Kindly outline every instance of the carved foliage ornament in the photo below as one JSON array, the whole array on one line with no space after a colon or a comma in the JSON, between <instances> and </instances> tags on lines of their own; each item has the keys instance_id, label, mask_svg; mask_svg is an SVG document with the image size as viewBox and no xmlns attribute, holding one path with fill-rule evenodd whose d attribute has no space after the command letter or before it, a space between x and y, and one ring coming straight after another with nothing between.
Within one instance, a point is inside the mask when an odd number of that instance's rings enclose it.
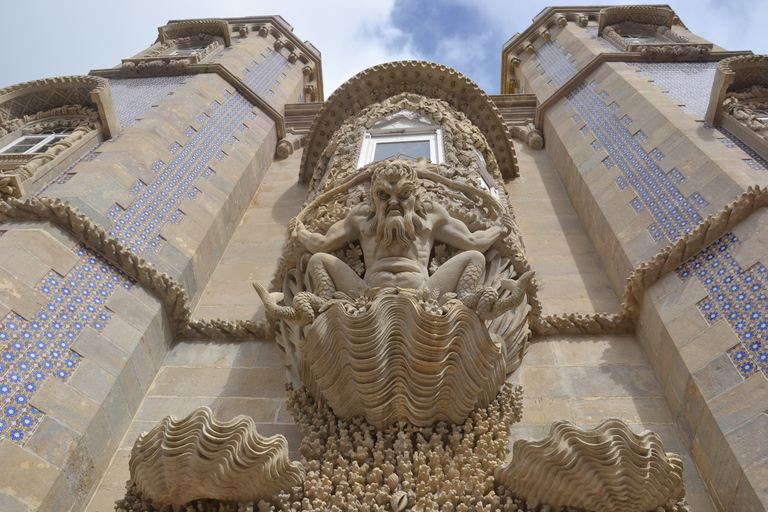
<instances>
[{"instance_id":1,"label":"carved foliage ornament","mask_svg":"<svg viewBox=\"0 0 768 512\"><path fill-rule=\"evenodd\" d=\"M654 43L666 46L671 45L680 45L690 42L687 38L677 34L669 28L663 25L645 24L629 21L625 21L604 28L602 36L626 51L638 51L637 47L643 45L647 45L642 39L649 39L648 43Z\"/></svg>"},{"instance_id":2,"label":"carved foliage ornament","mask_svg":"<svg viewBox=\"0 0 768 512\"><path fill-rule=\"evenodd\" d=\"M47 164L55 160L57 156L65 152L72 147L86 135L100 126L98 111L94 109L77 106L65 106L17 119L12 119L0 125L0 136L19 129L21 136L33 135L43 133L52 133L63 128L68 135L59 139L40 153L20 154L0 154L0 172L2 187L0 191L0 197L20 197L22 193L21 183L31 178Z\"/></svg>"},{"instance_id":3,"label":"carved foliage ornament","mask_svg":"<svg viewBox=\"0 0 768 512\"><path fill-rule=\"evenodd\" d=\"M758 133L764 138L768 138L768 87L758 85L754 85L750 89L740 92L728 92L723 103L723 111L729 114L752 130Z\"/></svg>"},{"instance_id":4,"label":"carved foliage ornament","mask_svg":"<svg viewBox=\"0 0 768 512\"><path fill-rule=\"evenodd\" d=\"M227 21L219 19L198 19L176 22L172 23L158 28L160 42L164 42L169 39L176 39L204 35L215 36L221 38L226 46L231 46L231 30Z\"/></svg>"},{"instance_id":5,"label":"carved foliage ornament","mask_svg":"<svg viewBox=\"0 0 768 512\"><path fill-rule=\"evenodd\" d=\"M602 9L599 15L599 22L598 35L602 35L606 27L624 22L632 22L640 24L651 25L671 28L674 22L678 20L673 10L664 7L646 6L615 6Z\"/></svg>"}]
</instances>

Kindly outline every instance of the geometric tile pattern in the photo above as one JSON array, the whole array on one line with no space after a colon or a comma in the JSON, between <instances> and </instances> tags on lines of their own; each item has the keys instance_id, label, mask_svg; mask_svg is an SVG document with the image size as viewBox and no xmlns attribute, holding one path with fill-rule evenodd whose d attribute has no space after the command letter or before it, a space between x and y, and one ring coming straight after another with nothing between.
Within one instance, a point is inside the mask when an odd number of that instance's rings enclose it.
<instances>
[{"instance_id":1,"label":"geometric tile pattern","mask_svg":"<svg viewBox=\"0 0 768 512\"><path fill-rule=\"evenodd\" d=\"M623 121L617 117L603 99L590 87L583 83L566 96L568 100L586 123L590 130L597 138L593 147L602 147L608 154L607 167L617 166L622 175L616 180L619 188L632 187L639 197L632 205L638 213L646 209L653 215L654 223L647 229L655 242L666 236L670 241L677 241L684 233L692 231L703 219L698 212L709 204L696 192L686 199L676 186L683 180L682 175L674 169L667 174L657 165L664 157L657 148L647 153L640 143L647 138L634 136Z\"/></svg>"},{"instance_id":2,"label":"geometric tile pattern","mask_svg":"<svg viewBox=\"0 0 768 512\"><path fill-rule=\"evenodd\" d=\"M714 74L717 63L632 63L644 74L653 79L656 84L668 89L670 94L675 98L686 103L681 109L699 119L704 118L709 101ZM722 143L738 152L740 157L755 170L768 170L768 162L733 134L721 126L716 129L727 138L722 139ZM739 150L747 154L745 156Z\"/></svg>"},{"instance_id":3,"label":"geometric tile pattern","mask_svg":"<svg viewBox=\"0 0 768 512\"><path fill-rule=\"evenodd\" d=\"M586 135L590 130L597 139L589 144L597 151L602 148L609 154L603 161L608 169L617 166L622 175L615 181L621 190L630 185L639 197L631 204L637 213L647 209L652 214L654 222L647 230L656 242L665 237L674 242L685 233L693 230L703 220L698 212L709 204L696 192L686 199L676 186L684 177L674 168L668 175L656 164L664 157L657 148L647 153L640 143L647 141L647 136L639 129L634 134L629 131L626 115L620 119L614 114L618 109L605 91L596 92L597 82L582 83L566 96L575 111L574 118L577 116L587 124L580 130ZM551 73L560 87L576 73L576 65L550 41L536 52L545 70Z\"/></svg>"},{"instance_id":4,"label":"geometric tile pattern","mask_svg":"<svg viewBox=\"0 0 768 512\"><path fill-rule=\"evenodd\" d=\"M0 442L7 438L23 446L44 415L29 405L29 399L47 378L58 378L66 381L78 365L81 358L69 349L71 344L87 325L101 332L114 314L103 305L117 287L131 288L133 281L97 254L78 243L73 250L82 258L65 277L50 271L35 288L50 299L31 320L27 321L12 312L0 321ZM112 219L111 233L137 253L147 249L158 249L163 241L158 234L166 222L179 223L184 215L177 208L184 197L195 198L200 192L194 186L199 178L211 179L214 173L209 167L210 160L223 158L238 140L234 135L248 128L243 121L255 118L252 104L239 94L226 93L224 103L214 103L207 114L202 112L198 120L204 124L197 130L186 130L188 139L170 147L167 156L152 166L156 176L149 184L138 181L132 190L137 196L127 210L114 206L107 215ZM129 127L189 77L171 77L109 80L121 128ZM80 162L98 159L100 153L93 149L53 181L64 184L71 176L70 171Z\"/></svg>"},{"instance_id":5,"label":"geometric tile pattern","mask_svg":"<svg viewBox=\"0 0 768 512\"><path fill-rule=\"evenodd\" d=\"M265 100L274 95L274 91L270 90L273 86L278 84L278 78L291 69L286 57L270 48L267 48L268 56L259 55L260 62L252 61L249 67L243 68L243 81L257 94Z\"/></svg>"},{"instance_id":6,"label":"geometric tile pattern","mask_svg":"<svg viewBox=\"0 0 768 512\"><path fill-rule=\"evenodd\" d=\"M167 160L157 160L150 169L157 175L149 184L138 181L131 190L137 197L126 210L115 204L106 214L112 221L110 233L139 255L146 250L158 252L165 242L158 233L167 222L179 223L181 213L177 209L184 198L194 199L199 192L194 185L206 173L211 162L225 157L232 146L239 141L233 135L243 126L243 122L254 108L240 93L227 94L223 104L214 101L209 110L210 115L202 115L198 118L203 124L195 130L187 131L189 137L183 145L176 141L168 149Z\"/></svg>"},{"instance_id":7,"label":"geometric tile pattern","mask_svg":"<svg viewBox=\"0 0 768 512\"><path fill-rule=\"evenodd\" d=\"M768 302L765 294L768 289L768 272L762 264L758 263L746 270L742 270L738 263L729 255L729 250L738 246L740 242L733 233L728 233L681 266L676 270L682 281L694 276L702 283L709 293L707 297L698 303L698 307L710 325L721 319L725 319L738 335L741 343L726 351L744 378L759 372L768 375L768 317L766 313Z\"/></svg>"},{"instance_id":8,"label":"geometric tile pattern","mask_svg":"<svg viewBox=\"0 0 768 512\"><path fill-rule=\"evenodd\" d=\"M134 282L100 256L79 243L72 249L82 258L65 277L51 270L35 288L47 298L47 303L28 321L11 312L0 323L0 442L7 438L18 444L24 444L44 415L29 404L30 398L47 378L58 378L65 382L75 369L81 358L69 349L72 343L86 326L101 332L114 314L103 305L115 290L121 287L130 290Z\"/></svg>"},{"instance_id":9,"label":"geometric tile pattern","mask_svg":"<svg viewBox=\"0 0 768 512\"><path fill-rule=\"evenodd\" d=\"M578 64L570 60L570 55L564 55L561 50L557 47L553 41L549 41L536 50L536 55L541 63L544 72L552 77L555 84L559 87L563 85L578 72Z\"/></svg>"},{"instance_id":10,"label":"geometric tile pattern","mask_svg":"<svg viewBox=\"0 0 768 512\"><path fill-rule=\"evenodd\" d=\"M624 51L623 49L619 48L615 45L609 40L598 36L598 31L599 27L595 26L588 27L580 27L589 33L593 38L598 40L601 44L601 46L614 52L620 51Z\"/></svg>"},{"instance_id":11,"label":"geometric tile pattern","mask_svg":"<svg viewBox=\"0 0 768 512\"><path fill-rule=\"evenodd\" d=\"M708 105L717 62L681 62L659 63L639 63L629 63L635 67L643 74L654 80L654 84L668 90L671 97L685 103L681 107L683 111L692 115L699 119L704 119Z\"/></svg>"},{"instance_id":12,"label":"geometric tile pattern","mask_svg":"<svg viewBox=\"0 0 768 512\"><path fill-rule=\"evenodd\" d=\"M727 130L719 126L717 130L727 138L721 139L721 140L724 145L739 152L742 159L755 170L768 170L768 161L761 156L737 137ZM741 154L742 152L746 154Z\"/></svg>"},{"instance_id":13,"label":"geometric tile pattern","mask_svg":"<svg viewBox=\"0 0 768 512\"><path fill-rule=\"evenodd\" d=\"M147 112L169 93L181 85L189 76L172 76L170 77L161 77L126 79L108 79L113 101L115 106L121 130L138 122L140 116Z\"/></svg>"}]
</instances>

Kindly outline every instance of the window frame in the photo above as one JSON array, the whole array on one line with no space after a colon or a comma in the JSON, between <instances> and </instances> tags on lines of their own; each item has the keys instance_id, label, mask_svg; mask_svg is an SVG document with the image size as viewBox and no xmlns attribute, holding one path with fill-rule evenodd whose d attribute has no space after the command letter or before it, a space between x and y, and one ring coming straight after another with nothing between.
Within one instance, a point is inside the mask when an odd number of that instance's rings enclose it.
<instances>
[{"instance_id":1,"label":"window frame","mask_svg":"<svg viewBox=\"0 0 768 512\"><path fill-rule=\"evenodd\" d=\"M381 119L372 127L365 132L362 143L357 167L360 168L373 162L377 145L396 142L428 142L430 149L430 161L435 164L441 164L445 162L442 128L432 120L420 114L409 111L403 110L395 114ZM410 122L411 126L399 127L391 127L390 123L397 120L400 115L408 121L408 116L403 112L408 112L429 122L430 125ZM385 127L377 128L376 124L385 123Z\"/></svg>"}]
</instances>

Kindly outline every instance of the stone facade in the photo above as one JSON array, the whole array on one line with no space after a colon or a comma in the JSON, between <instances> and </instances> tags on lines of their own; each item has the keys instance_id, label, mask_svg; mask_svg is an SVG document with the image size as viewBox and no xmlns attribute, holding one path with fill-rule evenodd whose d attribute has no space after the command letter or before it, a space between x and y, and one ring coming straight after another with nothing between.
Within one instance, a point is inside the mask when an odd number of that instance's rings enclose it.
<instances>
[{"instance_id":1,"label":"stone facade","mask_svg":"<svg viewBox=\"0 0 768 512\"><path fill-rule=\"evenodd\" d=\"M436 121L446 135L446 168L465 169L450 178L478 184L480 156L504 209L515 215L509 269L537 272L529 294L530 313L506 363L505 403L484 401L462 428L466 434L488 413L510 431L509 440L544 438L554 422L563 420L604 433L617 417L638 434L648 427L681 464L686 499L691 510L766 510L768 503L768 325L766 224L768 147L759 116L767 83L764 58L725 51L691 33L669 7L547 8L502 48L501 95L489 96L457 71L436 64L410 61L377 65L352 78L324 102L320 53L279 16L171 21L159 28L159 40L112 69L0 89L0 148L24 136L63 126L75 131L35 157L0 155L1 277L5 287L0 297L0 510L108 511L125 495L133 442L169 414L181 419L204 405L219 423L246 414L248 429L285 436L291 459L331 457L310 445L324 435L306 425L337 420L332 411L302 409L311 400L295 390L286 398L285 385L299 380L283 366L290 335L268 318L250 282L278 291L291 262L291 241L284 247L289 221L314 204L329 220L311 228L330 227L337 209L349 209L357 192L317 200L356 170L364 132L403 105ZM457 450L424 470L425 483L445 473L461 481L467 500L498 510L513 499L477 475L491 476L505 456L501 443L482 461L477 445L467 455L472 474L461 475ZM401 469L387 474L391 498L376 504L384 509L430 505L428 487L406 486ZM305 491L320 496L327 486L310 462ZM467 210L458 216L475 230L488 227L484 214ZM519 320L503 317L488 330L495 335ZM434 177L431 197L453 197ZM422 447L402 464L418 464ZM347 481L360 476L345 466Z\"/></svg>"}]
</instances>

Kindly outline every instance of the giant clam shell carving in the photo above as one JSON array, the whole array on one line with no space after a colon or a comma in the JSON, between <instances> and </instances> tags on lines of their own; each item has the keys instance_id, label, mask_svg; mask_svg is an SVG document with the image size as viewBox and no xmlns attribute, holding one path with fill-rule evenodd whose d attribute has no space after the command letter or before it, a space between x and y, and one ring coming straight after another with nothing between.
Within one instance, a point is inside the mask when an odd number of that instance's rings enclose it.
<instances>
[{"instance_id":1,"label":"giant clam shell carving","mask_svg":"<svg viewBox=\"0 0 768 512\"><path fill-rule=\"evenodd\" d=\"M675 454L665 452L657 434L647 430L640 435L633 433L625 423L617 419L607 419L593 430L583 430L566 421L555 422L546 438L536 441L521 439L514 442L512 460L495 471L496 485L503 485L517 497L549 505L554 509L567 506L598 512L642 512L653 511L673 500L678 500L684 497L682 460Z\"/></svg>"},{"instance_id":2,"label":"giant clam shell carving","mask_svg":"<svg viewBox=\"0 0 768 512\"><path fill-rule=\"evenodd\" d=\"M225 501L250 502L269 498L279 491L302 485L305 477L304 470L300 464L291 463L288 457L288 447L285 438L278 435L266 439L257 432L253 420L246 416L239 416L228 422L218 422L207 407L200 407L180 421L169 415L150 431L140 436L132 449L130 463L131 478L144 497L167 505L180 506L197 499L213 499Z\"/></svg>"},{"instance_id":3,"label":"giant clam shell carving","mask_svg":"<svg viewBox=\"0 0 768 512\"><path fill-rule=\"evenodd\" d=\"M429 426L441 420L461 424L476 407L484 407L494 399L505 379L505 359L501 348L493 341L482 320L472 311L457 301L445 305L442 313L428 312L415 295L401 293L378 293L370 304L350 312L343 302L337 302L314 321L301 345L303 359L300 370L302 380L316 398L323 396L339 418L348 419L362 415L372 425L382 429L401 419L419 426Z\"/></svg>"}]
</instances>

